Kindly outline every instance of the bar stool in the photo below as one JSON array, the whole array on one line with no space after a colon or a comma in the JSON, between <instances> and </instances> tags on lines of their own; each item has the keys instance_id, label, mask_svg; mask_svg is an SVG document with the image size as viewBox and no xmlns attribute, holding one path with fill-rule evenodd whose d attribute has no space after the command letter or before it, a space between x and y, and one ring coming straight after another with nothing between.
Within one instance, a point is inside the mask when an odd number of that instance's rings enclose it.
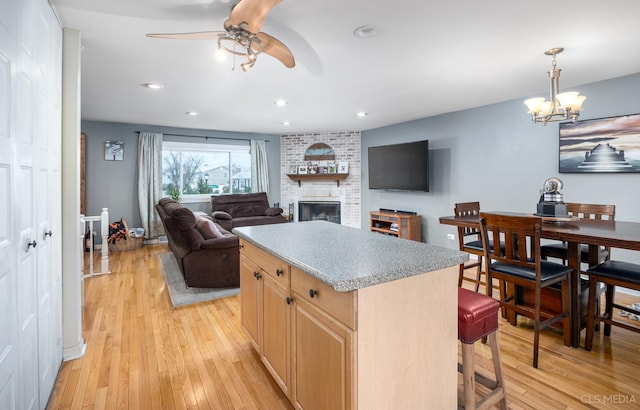
<instances>
[{"instance_id":1,"label":"bar stool","mask_svg":"<svg viewBox=\"0 0 640 410\"><path fill-rule=\"evenodd\" d=\"M462 343L462 365L458 364L458 371L463 373L464 405L465 410L476 409L487 409L500 402L500 409L507 410L507 404L502 369L499 352L497 335L499 302L490 297L458 287L458 338ZM481 375L475 371L474 349L474 343L488 336L491 349L495 376L495 381ZM491 389L491 392L476 404L475 397L475 385L476 381Z\"/></svg>"},{"instance_id":2,"label":"bar stool","mask_svg":"<svg viewBox=\"0 0 640 410\"><path fill-rule=\"evenodd\" d=\"M585 340L585 349L588 351L592 350L594 331L595 326L601 322L605 323L604 330L604 336L610 336L611 332L611 326L617 326L640 334L640 326L633 326L621 320L616 320L613 313L613 309L616 308L623 312L630 314L640 314L640 311L631 307L620 305L615 302L615 291L616 287L621 287L632 290L640 291L640 265L628 262L611 260L607 260L594 267L587 270L589 277L589 294L587 320L587 328ZM596 310L599 303L599 283L606 284L605 311L601 314Z\"/></svg>"},{"instance_id":3,"label":"bar stool","mask_svg":"<svg viewBox=\"0 0 640 410\"><path fill-rule=\"evenodd\" d=\"M477 261L465 264L466 263L459 264L459 277L458 286L462 287L463 281L468 281L475 284L475 291L478 292L480 285L486 286L486 282L481 279L484 274L482 270L484 251L480 235L479 227L459 226L458 231L459 248L461 251L476 255ZM456 203L454 209L454 214L459 217L464 216L479 215L480 210L480 206L479 202L467 202L463 203ZM472 268L476 269L475 277L471 278L464 276L465 271ZM485 288L485 293L489 292ZM469 241L470 236L472 240Z\"/></svg>"}]
</instances>

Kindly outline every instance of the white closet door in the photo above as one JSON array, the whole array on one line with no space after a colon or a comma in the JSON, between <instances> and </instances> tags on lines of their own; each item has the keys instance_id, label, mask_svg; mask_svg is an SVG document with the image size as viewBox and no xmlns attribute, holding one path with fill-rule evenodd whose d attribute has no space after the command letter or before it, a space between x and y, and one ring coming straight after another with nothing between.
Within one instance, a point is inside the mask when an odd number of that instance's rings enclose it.
<instances>
[{"instance_id":1,"label":"white closet door","mask_svg":"<svg viewBox=\"0 0 640 410\"><path fill-rule=\"evenodd\" d=\"M0 409L17 409L19 390L17 313L18 309L17 294L16 237L14 221L15 185L14 177L16 170L14 159L11 118L14 93L13 90L12 73L16 58L17 36L15 32L18 9L16 1L0 1Z\"/></svg>"},{"instance_id":2,"label":"white closet door","mask_svg":"<svg viewBox=\"0 0 640 410\"><path fill-rule=\"evenodd\" d=\"M61 200L60 163L61 30L47 0L1 0L0 5L0 409L41 409L45 407L52 390L62 359L61 316L60 206Z\"/></svg>"}]
</instances>

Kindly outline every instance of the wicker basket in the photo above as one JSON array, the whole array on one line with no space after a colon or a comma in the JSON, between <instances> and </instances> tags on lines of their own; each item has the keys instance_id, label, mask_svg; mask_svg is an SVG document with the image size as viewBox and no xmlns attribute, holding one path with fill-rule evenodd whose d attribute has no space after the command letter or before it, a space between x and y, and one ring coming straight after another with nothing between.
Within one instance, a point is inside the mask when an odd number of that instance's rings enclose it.
<instances>
[{"instance_id":1,"label":"wicker basket","mask_svg":"<svg viewBox=\"0 0 640 410\"><path fill-rule=\"evenodd\" d=\"M130 237L125 240L118 241L114 244L110 243L108 244L108 248L110 252L114 252L132 250L140 248L142 246L144 239L143 237Z\"/></svg>"}]
</instances>

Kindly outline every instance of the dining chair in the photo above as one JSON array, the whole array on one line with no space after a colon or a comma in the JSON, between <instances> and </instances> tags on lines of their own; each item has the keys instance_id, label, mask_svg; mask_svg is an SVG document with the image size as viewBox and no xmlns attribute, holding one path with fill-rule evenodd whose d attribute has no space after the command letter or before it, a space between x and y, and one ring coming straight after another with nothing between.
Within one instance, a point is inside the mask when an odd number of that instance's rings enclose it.
<instances>
[{"instance_id":1,"label":"dining chair","mask_svg":"<svg viewBox=\"0 0 640 410\"><path fill-rule=\"evenodd\" d=\"M567 208L567 212L570 216L582 219L608 220L615 221L615 205L604 205L576 203L566 203ZM547 244L541 246L541 257L545 260L550 257L560 259L566 264L567 256L567 242L556 242ZM580 251L581 263L589 263L589 249L588 245L581 245ZM610 258L610 247L601 247L598 257L598 263Z\"/></svg>"},{"instance_id":2,"label":"dining chair","mask_svg":"<svg viewBox=\"0 0 640 410\"><path fill-rule=\"evenodd\" d=\"M478 292L480 285L486 286L486 282L481 280L484 273L482 270L482 263L484 255L484 251L478 227L459 226L458 230L459 250L465 252L476 255L476 261L471 260L471 262L463 263L459 264L459 273L458 286L462 287L463 281L472 282L475 286L475 292ZM454 215L458 217L475 215L479 215L480 211L480 202L465 202L463 203L456 203L454 209ZM475 268L475 276L471 277L465 276L466 270Z\"/></svg>"},{"instance_id":3,"label":"dining chair","mask_svg":"<svg viewBox=\"0 0 640 410\"><path fill-rule=\"evenodd\" d=\"M594 331L597 324L601 322L605 323L604 330L604 335L608 337L611 333L611 325L617 326L640 334L640 326L632 326L630 321L620 320L615 320L613 309L617 308L622 313L640 315L640 310L632 307L615 304L615 290L617 286L632 290L640 291L640 265L623 261L607 260L585 271L589 276L589 293L587 317L587 328L585 340L585 350L592 351ZM600 300L599 283L606 285L605 308L603 313L598 312L597 305Z\"/></svg>"},{"instance_id":4,"label":"dining chair","mask_svg":"<svg viewBox=\"0 0 640 410\"><path fill-rule=\"evenodd\" d=\"M519 216L480 212L480 228L488 281L499 280L501 293L499 301L502 308L517 321L517 314L534 320L533 367L537 368L538 364L540 331L562 320L564 335L570 333L569 310L569 276L571 268L558 263L541 260L540 253L540 243L542 218L533 216ZM561 310L555 313L547 312L541 309L541 290L557 283L561 284ZM533 306L520 303L515 291L518 287L529 289L534 295ZM505 246L489 246L490 241L497 243L504 241ZM489 296L492 296L493 287L489 287Z\"/></svg>"}]
</instances>

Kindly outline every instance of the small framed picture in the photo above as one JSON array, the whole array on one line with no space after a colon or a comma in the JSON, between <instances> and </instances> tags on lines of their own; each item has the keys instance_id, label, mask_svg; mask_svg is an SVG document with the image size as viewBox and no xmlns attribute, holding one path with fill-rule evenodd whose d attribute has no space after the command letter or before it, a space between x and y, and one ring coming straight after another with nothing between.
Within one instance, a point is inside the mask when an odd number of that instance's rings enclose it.
<instances>
[{"instance_id":1,"label":"small framed picture","mask_svg":"<svg viewBox=\"0 0 640 410\"><path fill-rule=\"evenodd\" d=\"M331 174L335 174L337 171L337 165L335 162L331 161L327 163L327 173Z\"/></svg>"},{"instance_id":2,"label":"small framed picture","mask_svg":"<svg viewBox=\"0 0 640 410\"><path fill-rule=\"evenodd\" d=\"M348 162L338 162L338 164L337 173L342 174L346 174L350 171L349 170Z\"/></svg>"},{"instance_id":3,"label":"small framed picture","mask_svg":"<svg viewBox=\"0 0 640 410\"><path fill-rule=\"evenodd\" d=\"M308 169L306 165L299 165L297 170L298 172L296 173L303 175L301 174L306 174L308 173Z\"/></svg>"},{"instance_id":4,"label":"small framed picture","mask_svg":"<svg viewBox=\"0 0 640 410\"><path fill-rule=\"evenodd\" d=\"M298 166L296 165L290 165L289 170L289 174L297 174L298 172Z\"/></svg>"},{"instance_id":5,"label":"small framed picture","mask_svg":"<svg viewBox=\"0 0 640 410\"><path fill-rule=\"evenodd\" d=\"M105 141L105 160L112 160L119 161L123 160L124 148L124 141Z\"/></svg>"},{"instance_id":6,"label":"small framed picture","mask_svg":"<svg viewBox=\"0 0 640 410\"><path fill-rule=\"evenodd\" d=\"M328 173L328 161L324 160L320 160L322 161L318 161L318 174L324 174Z\"/></svg>"}]
</instances>

